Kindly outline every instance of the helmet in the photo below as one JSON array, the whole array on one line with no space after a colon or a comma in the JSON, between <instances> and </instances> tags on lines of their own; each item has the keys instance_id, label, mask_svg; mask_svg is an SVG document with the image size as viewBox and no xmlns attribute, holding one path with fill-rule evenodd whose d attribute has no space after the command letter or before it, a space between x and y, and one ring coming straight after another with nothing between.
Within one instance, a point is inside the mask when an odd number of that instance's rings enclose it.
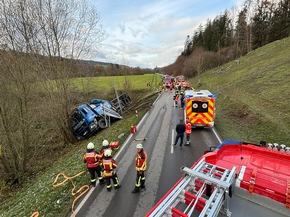
<instances>
[{"instance_id":1,"label":"helmet","mask_svg":"<svg viewBox=\"0 0 290 217\"><path fill-rule=\"evenodd\" d=\"M104 153L105 158L106 157L110 157L111 155L111 150L110 149L106 149Z\"/></svg>"},{"instance_id":2,"label":"helmet","mask_svg":"<svg viewBox=\"0 0 290 217\"><path fill-rule=\"evenodd\" d=\"M137 149L141 148L139 149L143 149L143 148L142 144L137 144L136 147Z\"/></svg>"},{"instance_id":3,"label":"helmet","mask_svg":"<svg viewBox=\"0 0 290 217\"><path fill-rule=\"evenodd\" d=\"M87 149L94 149L94 145L91 141L89 144L88 142Z\"/></svg>"},{"instance_id":4,"label":"helmet","mask_svg":"<svg viewBox=\"0 0 290 217\"><path fill-rule=\"evenodd\" d=\"M108 140L103 140L102 145L104 146L108 146L109 144Z\"/></svg>"}]
</instances>

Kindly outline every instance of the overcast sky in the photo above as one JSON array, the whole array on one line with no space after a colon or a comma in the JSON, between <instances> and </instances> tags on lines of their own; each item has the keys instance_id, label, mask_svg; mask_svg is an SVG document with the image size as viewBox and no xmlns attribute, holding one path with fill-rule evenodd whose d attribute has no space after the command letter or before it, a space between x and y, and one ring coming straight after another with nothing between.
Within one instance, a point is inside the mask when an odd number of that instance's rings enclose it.
<instances>
[{"instance_id":1,"label":"overcast sky","mask_svg":"<svg viewBox=\"0 0 290 217\"><path fill-rule=\"evenodd\" d=\"M199 25L206 22L208 18L213 19L218 15L222 14L226 9L231 10L233 7L240 6L244 0L90 0L90 2L96 6L101 18L101 22L107 35L99 50L92 60L127 65L133 67L149 68L162 67L173 63L183 50L185 40L187 35L192 36Z\"/></svg>"}]
</instances>

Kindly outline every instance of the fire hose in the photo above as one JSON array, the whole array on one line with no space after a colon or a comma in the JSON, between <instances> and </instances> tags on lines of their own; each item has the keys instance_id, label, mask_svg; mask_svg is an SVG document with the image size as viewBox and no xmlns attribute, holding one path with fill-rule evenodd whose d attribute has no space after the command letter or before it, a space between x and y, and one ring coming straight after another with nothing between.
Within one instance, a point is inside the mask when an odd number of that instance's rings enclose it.
<instances>
[{"instance_id":1,"label":"fire hose","mask_svg":"<svg viewBox=\"0 0 290 217\"><path fill-rule=\"evenodd\" d=\"M77 200L83 196L88 191L90 187L87 185L85 185L80 188L75 192L75 189L76 187L73 181L71 180L77 177L86 172L86 170L85 170L83 171L82 171L73 176L70 177L66 175L63 173L59 173L56 177L53 183L53 187L58 187L62 185L69 180L72 183L73 187L71 191L72 196L79 194L74 200L72 204L72 215L75 216L76 216L74 211L74 207ZM40 212L36 211L35 212L34 211L30 217L38 217ZM61 182L59 183L56 183L59 178L61 176L65 179Z\"/></svg>"},{"instance_id":2,"label":"fire hose","mask_svg":"<svg viewBox=\"0 0 290 217\"><path fill-rule=\"evenodd\" d=\"M59 173L56 177L53 184L53 187L58 187L62 185L67 181L69 180L72 183L73 187L71 191L72 196L76 196L72 204L72 215L75 216L74 208L76 201L80 198L86 193L87 193L90 187L87 185L85 185L80 188L75 192L75 189L76 187L72 179L77 177L86 172L86 170L82 171L73 176L70 177L65 175L64 173ZM58 179L61 176L63 176L64 180L62 182L58 183L56 183ZM78 195L78 196L75 195L79 194Z\"/></svg>"}]
</instances>

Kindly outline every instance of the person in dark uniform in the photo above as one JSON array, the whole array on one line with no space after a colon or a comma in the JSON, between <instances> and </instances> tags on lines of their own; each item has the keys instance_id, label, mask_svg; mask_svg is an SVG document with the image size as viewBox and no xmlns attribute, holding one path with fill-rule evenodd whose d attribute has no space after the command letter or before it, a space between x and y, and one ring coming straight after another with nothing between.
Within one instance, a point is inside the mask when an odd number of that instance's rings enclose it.
<instances>
[{"instance_id":1,"label":"person in dark uniform","mask_svg":"<svg viewBox=\"0 0 290 217\"><path fill-rule=\"evenodd\" d=\"M182 119L181 119L179 124L176 125L176 132L177 134L175 140L174 146L175 148L180 137L180 150L182 147L184 135L186 128L184 123Z\"/></svg>"}]
</instances>

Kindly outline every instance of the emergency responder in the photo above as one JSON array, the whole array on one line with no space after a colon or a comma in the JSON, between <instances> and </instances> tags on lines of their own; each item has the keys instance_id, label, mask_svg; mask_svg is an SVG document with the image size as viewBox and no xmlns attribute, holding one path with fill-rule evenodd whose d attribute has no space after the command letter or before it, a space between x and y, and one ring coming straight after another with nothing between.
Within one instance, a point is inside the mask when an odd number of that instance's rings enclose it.
<instances>
[{"instance_id":1,"label":"emergency responder","mask_svg":"<svg viewBox=\"0 0 290 217\"><path fill-rule=\"evenodd\" d=\"M144 151L143 146L142 144L138 144L136 145L137 151L137 155L135 160L136 170L137 171L136 182L134 190L133 189L132 193L136 193L140 192L140 188L146 189L145 188L145 174L144 174L146 170L147 164L147 154L145 150Z\"/></svg>"},{"instance_id":2,"label":"emergency responder","mask_svg":"<svg viewBox=\"0 0 290 217\"><path fill-rule=\"evenodd\" d=\"M185 131L185 124L184 124L182 119L181 119L179 124L176 125L176 132L177 134L175 140L174 146L175 148L180 137L180 149L182 149L183 140Z\"/></svg>"},{"instance_id":3,"label":"emergency responder","mask_svg":"<svg viewBox=\"0 0 290 217\"><path fill-rule=\"evenodd\" d=\"M108 140L104 139L106 140L103 140L102 144L102 148L100 152L101 158L101 160L104 156L105 149L106 150L110 150L112 153L112 150L109 144Z\"/></svg>"},{"instance_id":4,"label":"emergency responder","mask_svg":"<svg viewBox=\"0 0 290 217\"><path fill-rule=\"evenodd\" d=\"M96 175L94 174L97 174L100 184L104 184L105 182L102 176L102 169L99 161L101 157L98 152L97 153L94 149L94 145L91 141L87 146L87 150L85 154L84 155L84 163L86 163L86 165L90 174L91 178L91 185L95 187L96 185Z\"/></svg>"},{"instance_id":5,"label":"emergency responder","mask_svg":"<svg viewBox=\"0 0 290 217\"><path fill-rule=\"evenodd\" d=\"M186 123L186 133L185 131L186 135L186 142L185 146L189 146L190 144L190 138L192 127L191 123L190 122L189 118L187 118Z\"/></svg>"},{"instance_id":6,"label":"emergency responder","mask_svg":"<svg viewBox=\"0 0 290 217\"><path fill-rule=\"evenodd\" d=\"M170 94L172 92L173 86L171 82L170 87Z\"/></svg>"},{"instance_id":7,"label":"emergency responder","mask_svg":"<svg viewBox=\"0 0 290 217\"><path fill-rule=\"evenodd\" d=\"M183 91L182 90L180 94L181 108L184 108L185 102L185 96Z\"/></svg>"},{"instance_id":8,"label":"emergency responder","mask_svg":"<svg viewBox=\"0 0 290 217\"><path fill-rule=\"evenodd\" d=\"M175 106L173 107L178 107L179 94L176 93L174 97L175 102Z\"/></svg>"},{"instance_id":9,"label":"emergency responder","mask_svg":"<svg viewBox=\"0 0 290 217\"><path fill-rule=\"evenodd\" d=\"M113 169L117 168L117 164L115 160L112 158L111 153L112 153L110 149L106 149L104 152L104 157L101 161L101 164L104 169L104 170L103 174L106 181L106 187L108 191L111 191L112 187L111 183L111 179L112 179L114 186L115 189L119 189L121 186L119 183L119 181L116 173Z\"/></svg>"}]
</instances>

